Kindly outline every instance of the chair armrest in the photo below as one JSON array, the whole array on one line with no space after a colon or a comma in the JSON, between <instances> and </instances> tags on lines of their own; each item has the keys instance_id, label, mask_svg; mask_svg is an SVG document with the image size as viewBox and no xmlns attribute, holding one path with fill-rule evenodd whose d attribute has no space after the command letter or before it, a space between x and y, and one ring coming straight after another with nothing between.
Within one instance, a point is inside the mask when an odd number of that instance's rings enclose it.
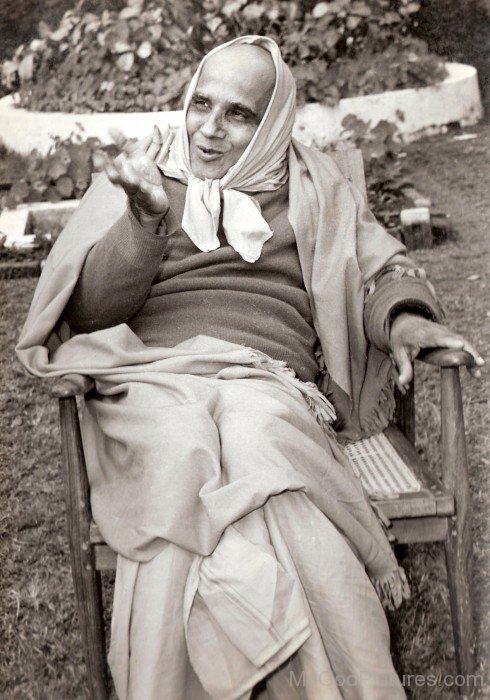
<instances>
[{"instance_id":1,"label":"chair armrest","mask_svg":"<svg viewBox=\"0 0 490 700\"><path fill-rule=\"evenodd\" d=\"M59 378L54 385L51 391L53 397L58 399L79 396L81 396L88 392L94 385L94 380L89 376L78 374L68 374Z\"/></svg>"},{"instance_id":2,"label":"chair armrest","mask_svg":"<svg viewBox=\"0 0 490 700\"><path fill-rule=\"evenodd\" d=\"M442 368L457 367L465 366L466 367L471 367L475 366L475 358L469 353L462 350L443 348L422 351L421 352L417 359L425 363Z\"/></svg>"}]
</instances>

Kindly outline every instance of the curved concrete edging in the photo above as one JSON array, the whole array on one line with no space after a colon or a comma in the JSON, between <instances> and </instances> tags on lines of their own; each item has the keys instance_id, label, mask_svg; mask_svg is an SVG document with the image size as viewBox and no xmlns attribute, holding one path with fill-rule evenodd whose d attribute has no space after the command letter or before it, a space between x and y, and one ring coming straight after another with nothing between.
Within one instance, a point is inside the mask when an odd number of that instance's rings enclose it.
<instances>
[{"instance_id":1,"label":"curved concrete edging","mask_svg":"<svg viewBox=\"0 0 490 700\"><path fill-rule=\"evenodd\" d=\"M350 114L374 127L381 119L395 124L399 138L404 141L413 140L425 133L433 133L443 130L446 124L455 122L465 125L475 124L483 114L478 85L477 72L474 67L457 63L446 64L449 75L443 82L428 87L400 90L371 95L343 99L334 107L317 104L308 104L298 109L294 132L298 139L308 145L322 146L347 137L341 121ZM97 137L105 144L113 141L110 131L117 129L127 137L139 137L150 132L154 124L176 126L180 123L181 111L133 113L97 113L85 114L34 112L15 108L13 96L9 95L0 100L0 140L9 148L20 153L28 153L35 148L44 155L52 145L52 137L56 136L64 139L80 134L84 137Z\"/></svg>"}]
</instances>

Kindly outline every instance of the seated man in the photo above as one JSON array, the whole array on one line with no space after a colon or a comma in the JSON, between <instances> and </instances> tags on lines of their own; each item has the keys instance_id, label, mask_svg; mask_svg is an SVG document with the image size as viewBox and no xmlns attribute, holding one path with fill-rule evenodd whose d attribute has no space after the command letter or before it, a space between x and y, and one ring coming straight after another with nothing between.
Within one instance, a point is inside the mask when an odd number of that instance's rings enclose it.
<instances>
[{"instance_id":1,"label":"seated man","mask_svg":"<svg viewBox=\"0 0 490 700\"><path fill-rule=\"evenodd\" d=\"M412 361L422 347L461 347L483 362L468 342L437 323L442 313L432 291L404 253L404 246L384 232L366 208L362 195L343 177L332 159L291 140L295 109L295 83L274 42L263 37L242 37L214 50L203 60L190 85L185 102L183 124L173 140L155 132L115 160L94 183L48 258L18 349L20 360L35 374L48 377L76 371L96 378L96 390L87 400L82 425L94 517L106 541L118 552L110 662L119 698L154 699L263 698L400 698L405 696L391 664L388 630L382 606L396 608L408 594L405 578L339 442L382 431L393 413L393 376L402 389L412 380Z\"/></svg>"}]
</instances>

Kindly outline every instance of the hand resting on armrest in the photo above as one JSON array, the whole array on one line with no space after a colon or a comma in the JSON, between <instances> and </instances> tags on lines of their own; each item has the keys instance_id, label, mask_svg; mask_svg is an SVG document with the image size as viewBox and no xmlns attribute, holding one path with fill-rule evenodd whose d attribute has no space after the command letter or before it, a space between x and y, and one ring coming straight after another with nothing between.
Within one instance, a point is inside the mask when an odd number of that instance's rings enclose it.
<instances>
[{"instance_id":1,"label":"hand resting on armrest","mask_svg":"<svg viewBox=\"0 0 490 700\"><path fill-rule=\"evenodd\" d=\"M445 326L434 322L414 313L402 312L392 321L390 336L391 355L398 373L395 373L395 380L400 390L404 393L408 387L413 377L413 361L423 349L445 348L464 351L470 354L474 359L474 366L469 366L468 370L473 377L477 378L481 376L480 368L484 363L483 359L472 345L462 336L452 331Z\"/></svg>"}]
</instances>

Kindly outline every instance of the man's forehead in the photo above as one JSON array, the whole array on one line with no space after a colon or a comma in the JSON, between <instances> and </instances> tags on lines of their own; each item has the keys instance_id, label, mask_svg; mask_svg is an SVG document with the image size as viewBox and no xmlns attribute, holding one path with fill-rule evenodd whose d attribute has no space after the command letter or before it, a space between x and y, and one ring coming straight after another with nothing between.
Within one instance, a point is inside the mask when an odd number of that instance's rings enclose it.
<instances>
[{"instance_id":1,"label":"man's forehead","mask_svg":"<svg viewBox=\"0 0 490 700\"><path fill-rule=\"evenodd\" d=\"M244 44L226 48L212 55L205 61L195 91L204 92L217 89L221 91L227 89L230 93L230 97L234 96L234 101L242 101L246 103L261 101L262 95L270 96L275 82L275 69L273 61L268 51L257 46Z\"/></svg>"}]
</instances>

